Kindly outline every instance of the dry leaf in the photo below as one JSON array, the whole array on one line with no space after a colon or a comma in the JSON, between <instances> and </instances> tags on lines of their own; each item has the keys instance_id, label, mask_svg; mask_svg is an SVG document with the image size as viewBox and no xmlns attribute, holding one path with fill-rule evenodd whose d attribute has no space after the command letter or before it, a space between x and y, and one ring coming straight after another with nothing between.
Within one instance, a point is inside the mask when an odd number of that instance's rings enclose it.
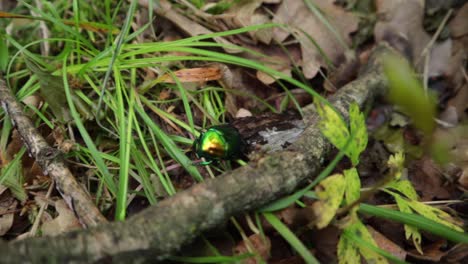
<instances>
[{"instance_id":1,"label":"dry leaf","mask_svg":"<svg viewBox=\"0 0 468 264\"><path fill-rule=\"evenodd\" d=\"M3 236L12 227L14 218L14 212L18 203L13 197L10 196L0 201L0 236Z\"/></svg>"},{"instance_id":2,"label":"dry leaf","mask_svg":"<svg viewBox=\"0 0 468 264\"><path fill-rule=\"evenodd\" d=\"M405 46L401 47L403 53L409 55L419 72L422 72L424 66L422 54L430 40L431 36L424 31L422 24L424 13L424 1L420 0L396 0L392 1L378 0L376 3L377 12L380 19L376 24L374 30L375 38L377 42L384 41L390 41L393 46L397 45L392 41L402 41L408 43L409 47ZM451 44L446 42L440 43L436 43L430 47L429 60L429 77L435 76L448 67L448 59L451 53ZM437 61L443 58L444 62Z\"/></svg>"},{"instance_id":3,"label":"dry leaf","mask_svg":"<svg viewBox=\"0 0 468 264\"><path fill-rule=\"evenodd\" d=\"M252 0L250 1L237 1L229 10L226 14L225 18L223 19L230 28L240 28L249 26L254 25L258 25L265 24L271 22L269 16L265 13L257 9L263 4L264 0ZM272 40L273 28L268 28L260 30L248 32L249 35L255 40L260 41L268 45Z\"/></svg>"},{"instance_id":4,"label":"dry leaf","mask_svg":"<svg viewBox=\"0 0 468 264\"><path fill-rule=\"evenodd\" d=\"M190 82L204 82L221 79L222 75L221 69L217 67L205 67L201 68L196 68L184 69L173 72L173 75L177 78L179 82L183 83ZM171 74L165 74L159 78L161 82L170 83L176 83Z\"/></svg>"},{"instance_id":5,"label":"dry leaf","mask_svg":"<svg viewBox=\"0 0 468 264\"><path fill-rule=\"evenodd\" d=\"M61 233L75 229L81 228L81 226L73 211L70 210L64 200L61 199L55 202L55 207L58 213L57 217L50 221L43 223L41 229L43 234L52 236L57 235Z\"/></svg>"},{"instance_id":6,"label":"dry leaf","mask_svg":"<svg viewBox=\"0 0 468 264\"><path fill-rule=\"evenodd\" d=\"M450 24L450 30L452 37L456 37L455 38L463 36L468 34L468 3L465 3L462 8L459 9L456 15L452 20Z\"/></svg>"},{"instance_id":7,"label":"dry leaf","mask_svg":"<svg viewBox=\"0 0 468 264\"><path fill-rule=\"evenodd\" d=\"M195 36L209 34L215 33L194 21L184 16L173 9L171 3L166 0L160 0L158 5L154 5L154 11L159 15L164 17L173 23L188 35L191 36ZM219 43L227 45L232 47L234 44L222 37L215 37L214 40ZM242 52L240 49L230 48L224 48L225 51L229 53L237 53ZM139 3L141 6L148 7L148 0L139 0Z\"/></svg>"},{"instance_id":8,"label":"dry leaf","mask_svg":"<svg viewBox=\"0 0 468 264\"><path fill-rule=\"evenodd\" d=\"M450 199L455 193L453 186L444 186L443 175L441 171L437 166L431 159L427 158L423 158L419 161L415 162L410 166L408 174L412 183L414 187L421 195L421 199L424 201L429 201L435 198L440 199Z\"/></svg>"},{"instance_id":9,"label":"dry leaf","mask_svg":"<svg viewBox=\"0 0 468 264\"><path fill-rule=\"evenodd\" d=\"M399 246L379 232L370 226L366 226L369 231L371 234L378 247L390 253L394 256L401 260L405 260L407 254L405 250Z\"/></svg>"},{"instance_id":10,"label":"dry leaf","mask_svg":"<svg viewBox=\"0 0 468 264\"><path fill-rule=\"evenodd\" d=\"M235 116L237 118L249 117L252 116L252 113L246 109L242 108L239 108Z\"/></svg>"},{"instance_id":11,"label":"dry leaf","mask_svg":"<svg viewBox=\"0 0 468 264\"><path fill-rule=\"evenodd\" d=\"M303 72L306 78L311 78L316 75L320 67L328 67L319 51L307 36L297 30L300 29L309 35L331 60L336 65L346 57L344 55L345 49L326 25L309 10L304 1L283 1L275 15L273 22L290 25L292 31L296 32L297 38L301 44ZM331 25L348 45L351 41L349 34L357 30L358 24L358 19L352 14L334 4L335 0L319 0L314 3ZM290 32L275 27L273 36L276 41L282 43L290 34Z\"/></svg>"},{"instance_id":12,"label":"dry leaf","mask_svg":"<svg viewBox=\"0 0 468 264\"><path fill-rule=\"evenodd\" d=\"M291 66L288 59L280 56L273 56L268 58L268 60L262 60L263 64L268 67L282 73L287 76L291 78ZM265 73L261 71L257 71L256 75L259 80L265 84L271 84L277 81L276 80L276 79Z\"/></svg>"},{"instance_id":13,"label":"dry leaf","mask_svg":"<svg viewBox=\"0 0 468 264\"><path fill-rule=\"evenodd\" d=\"M446 254L445 252L440 249L446 246L446 241L444 240L440 240L424 247L423 249L424 255L422 255L416 250L412 250L408 252L409 255L415 258L420 260L424 260L433 262L438 263Z\"/></svg>"}]
</instances>

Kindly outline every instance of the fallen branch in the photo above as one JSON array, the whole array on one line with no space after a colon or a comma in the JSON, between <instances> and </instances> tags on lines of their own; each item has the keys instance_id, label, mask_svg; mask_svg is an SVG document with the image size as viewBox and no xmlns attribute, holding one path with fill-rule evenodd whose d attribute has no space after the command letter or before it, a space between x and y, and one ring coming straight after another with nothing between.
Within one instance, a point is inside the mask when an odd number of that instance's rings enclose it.
<instances>
[{"instance_id":1,"label":"fallen branch","mask_svg":"<svg viewBox=\"0 0 468 264\"><path fill-rule=\"evenodd\" d=\"M315 113L305 123L310 124L304 131L300 138L284 151L274 153L248 165L227 173L217 178L208 180L146 209L124 222L115 222L84 230L79 230L53 237L36 238L0 244L1 263L13 263L29 261L38 262L73 262L88 263L106 260L118 263L138 262L145 259L160 260L175 252L183 245L191 241L202 232L221 224L230 217L262 206L292 192L306 181L314 178L320 171L333 146L322 136L316 124L318 117ZM387 85L381 69L380 55L390 50L385 46L379 46L374 53L365 72L359 78L339 90L329 101L346 117L350 103L355 102L362 106L384 92Z\"/></svg>"},{"instance_id":2,"label":"fallen branch","mask_svg":"<svg viewBox=\"0 0 468 264\"><path fill-rule=\"evenodd\" d=\"M0 101L5 111L8 115L18 132L29 153L36 161L42 169L45 174L50 176L54 181L57 189L70 208L75 214L84 227L96 226L107 221L94 204L91 198L81 185L77 181L63 161L63 154L58 150L49 146L40 133L38 132L29 118L23 111L23 107L15 98L0 75Z\"/></svg>"}]
</instances>

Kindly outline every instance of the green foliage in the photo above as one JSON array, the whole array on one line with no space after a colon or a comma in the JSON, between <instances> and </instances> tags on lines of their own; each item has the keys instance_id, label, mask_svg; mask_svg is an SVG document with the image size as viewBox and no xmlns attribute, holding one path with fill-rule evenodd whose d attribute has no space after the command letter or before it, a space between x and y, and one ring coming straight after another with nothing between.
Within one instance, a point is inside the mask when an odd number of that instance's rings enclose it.
<instances>
[{"instance_id":1,"label":"green foliage","mask_svg":"<svg viewBox=\"0 0 468 264\"><path fill-rule=\"evenodd\" d=\"M7 43L7 41L3 33L0 32L0 72L4 72L6 70L9 60L9 53Z\"/></svg>"},{"instance_id":2,"label":"green foliage","mask_svg":"<svg viewBox=\"0 0 468 264\"><path fill-rule=\"evenodd\" d=\"M220 14L227 10L232 6L237 3L241 1L239 0L220 0L222 1L217 1L217 3L206 10L206 12L213 14Z\"/></svg>"},{"instance_id":3,"label":"green foliage","mask_svg":"<svg viewBox=\"0 0 468 264\"><path fill-rule=\"evenodd\" d=\"M435 100L433 96L425 91L420 81L416 78L416 74L407 61L395 55L387 54L384 58L384 71L389 83L389 88L388 97L391 102L398 106L409 116L410 116L415 126L423 131L428 136L433 130L435 126L434 118L435 116Z\"/></svg>"},{"instance_id":4,"label":"green foliage","mask_svg":"<svg viewBox=\"0 0 468 264\"><path fill-rule=\"evenodd\" d=\"M387 185L384 190L386 192L394 197L400 211L408 213L418 213L426 218L447 226L452 229L462 232L464 231L459 227L451 216L445 212L437 208L430 206L418 201L419 198L416 191L409 180L401 179L401 175L404 168L404 155L400 152L389 157L388 164L393 175L394 180ZM414 244L418 251L422 254L421 244L421 235L416 227L414 226L405 225L405 234L407 239L412 239Z\"/></svg>"},{"instance_id":5,"label":"green foliage","mask_svg":"<svg viewBox=\"0 0 468 264\"><path fill-rule=\"evenodd\" d=\"M368 248L365 244L369 244L373 247L378 248L374 240L369 232L362 222L357 218L355 218L352 224L345 228L343 232L348 234L348 236L342 235L338 244L338 257L339 263L361 263L359 255L365 258L367 263L377 263L381 264L388 263L388 261L374 250ZM361 238L357 241L353 241L355 237ZM355 262L349 262L355 260L359 260ZM351 259L347 259L346 257L351 257Z\"/></svg>"},{"instance_id":6,"label":"green foliage","mask_svg":"<svg viewBox=\"0 0 468 264\"><path fill-rule=\"evenodd\" d=\"M317 187L315 192L320 201L314 204L314 210L317 214L318 220L317 218L316 226L320 229L325 227L331 222L335 215L342 202L346 186L346 181L342 174L335 174L328 177L320 183Z\"/></svg>"},{"instance_id":7,"label":"green foliage","mask_svg":"<svg viewBox=\"0 0 468 264\"><path fill-rule=\"evenodd\" d=\"M345 200L346 204L351 204L359 199L360 195L361 182L360 181L358 172L356 168L352 168L350 169L344 170L343 172L345 179L346 190L345 193Z\"/></svg>"},{"instance_id":8,"label":"green foliage","mask_svg":"<svg viewBox=\"0 0 468 264\"><path fill-rule=\"evenodd\" d=\"M457 243L468 243L468 234L457 231L450 228L445 225L440 224L427 218L417 214L411 213L407 213L399 211L366 204L362 203L360 206L359 212L366 214L366 215L375 216L402 223L406 224L431 233Z\"/></svg>"},{"instance_id":9,"label":"green foliage","mask_svg":"<svg viewBox=\"0 0 468 264\"><path fill-rule=\"evenodd\" d=\"M348 129L348 126L339 113L328 105L322 104L315 102L317 111L321 118L319 126L322 133L332 144L340 150L343 150L349 139L351 139L350 145L347 149L345 153L351 160L353 165L356 166L359 162L359 156L364 149L366 148L368 139L364 115L359 110L359 106L353 102L350 106L349 114L350 124Z\"/></svg>"},{"instance_id":10,"label":"green foliage","mask_svg":"<svg viewBox=\"0 0 468 264\"><path fill-rule=\"evenodd\" d=\"M23 202L27 200L27 195L25 190L23 187L23 183L24 179L23 174L23 169L22 165L21 160L23 156L27 149L23 147L15 156L12 160L7 163L4 167L0 168L0 185L3 185L9 188L12 193L14 197Z\"/></svg>"},{"instance_id":11,"label":"green foliage","mask_svg":"<svg viewBox=\"0 0 468 264\"><path fill-rule=\"evenodd\" d=\"M369 245L376 248L377 246L374 240L367 229L358 217L357 214L358 206L353 206L350 211L350 218L347 225L343 229L343 233L348 235L341 235L338 245L338 258L340 263L359 263L362 255L368 263L387 263L386 259L381 257L381 255L377 254L375 250L369 249ZM360 187L361 185L358 173L355 167L344 171L346 188L345 195L345 205L351 205L359 199L360 195Z\"/></svg>"}]
</instances>

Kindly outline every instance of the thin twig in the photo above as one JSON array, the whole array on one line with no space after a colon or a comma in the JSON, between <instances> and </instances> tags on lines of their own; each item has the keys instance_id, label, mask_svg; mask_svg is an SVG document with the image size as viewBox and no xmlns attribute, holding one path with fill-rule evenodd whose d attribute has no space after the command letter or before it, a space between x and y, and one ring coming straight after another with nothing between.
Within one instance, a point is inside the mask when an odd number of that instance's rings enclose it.
<instances>
[{"instance_id":1,"label":"thin twig","mask_svg":"<svg viewBox=\"0 0 468 264\"><path fill-rule=\"evenodd\" d=\"M45 200L41 206L39 211L28 235L28 237L34 237L36 234L43 214L48 205L48 204ZM50 196L53 189L54 183L53 181L52 181L46 194L45 198L48 199Z\"/></svg>"},{"instance_id":2,"label":"thin twig","mask_svg":"<svg viewBox=\"0 0 468 264\"><path fill-rule=\"evenodd\" d=\"M2 106L16 128L30 154L40 166L45 174L50 176L54 181L57 189L69 207L76 215L80 222L84 227L95 226L101 223L107 222L106 218L102 215L93 202L89 195L77 181L64 162L63 154L58 150L49 146L43 137L37 130L29 118L23 111L23 106L17 101L1 76L0 77L0 101Z\"/></svg>"}]
</instances>

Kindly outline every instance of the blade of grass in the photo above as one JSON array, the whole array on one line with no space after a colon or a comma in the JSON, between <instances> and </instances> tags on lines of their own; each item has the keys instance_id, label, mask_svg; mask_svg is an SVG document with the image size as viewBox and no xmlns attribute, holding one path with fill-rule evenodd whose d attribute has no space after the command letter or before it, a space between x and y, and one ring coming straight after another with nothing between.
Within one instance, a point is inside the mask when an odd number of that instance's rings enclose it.
<instances>
[{"instance_id":1,"label":"blade of grass","mask_svg":"<svg viewBox=\"0 0 468 264\"><path fill-rule=\"evenodd\" d=\"M456 231L436 222L419 215L406 213L390 209L383 208L367 204L360 204L359 212L369 215L375 216L402 223L413 226L439 236L445 238L454 242L463 243L468 243L468 234Z\"/></svg>"},{"instance_id":2,"label":"blade of grass","mask_svg":"<svg viewBox=\"0 0 468 264\"><path fill-rule=\"evenodd\" d=\"M319 264L318 260L314 257L311 253L299 239L290 231L288 227L281 222L274 214L266 212L262 214L268 222L274 227L276 231L278 231L285 240L299 253L306 263L313 264Z\"/></svg>"},{"instance_id":3,"label":"blade of grass","mask_svg":"<svg viewBox=\"0 0 468 264\"><path fill-rule=\"evenodd\" d=\"M187 95L187 94L179 79L172 71L168 71L168 72L173 80L175 80L176 84L177 89L178 88L182 101L187 119L188 122L190 127L190 133L195 134L194 123L192 112Z\"/></svg>"},{"instance_id":4,"label":"blade of grass","mask_svg":"<svg viewBox=\"0 0 468 264\"><path fill-rule=\"evenodd\" d=\"M134 120L135 124L135 129L140 140L141 146L142 146L145 153L148 161L149 161L148 167L154 172L155 172L164 188L166 192L170 195L171 195L175 194L174 187L173 187L171 182L166 180L159 167L154 160L153 156L150 151L140 127L138 122L135 118Z\"/></svg>"},{"instance_id":5,"label":"blade of grass","mask_svg":"<svg viewBox=\"0 0 468 264\"><path fill-rule=\"evenodd\" d=\"M97 175L102 175L102 179L105 183L110 192L115 196L117 191L117 189L111 175L106 166L100 152L97 148L93 142L84 125L80 118L80 116L75 107L73 101L69 85L68 86L67 69L67 61L69 57L65 56L62 62L62 75L65 92L70 112L81 135L93 158L96 165L101 173Z\"/></svg>"},{"instance_id":6,"label":"blade of grass","mask_svg":"<svg viewBox=\"0 0 468 264\"><path fill-rule=\"evenodd\" d=\"M184 257L174 256L167 258L170 260L177 261L183 263L236 263L251 257L255 255L248 253L237 256L222 256L200 257Z\"/></svg>"},{"instance_id":7,"label":"blade of grass","mask_svg":"<svg viewBox=\"0 0 468 264\"><path fill-rule=\"evenodd\" d=\"M133 91L130 94L130 99L124 97L125 89L122 85L120 72L116 66L114 69L114 75L116 90L118 105L118 115L117 117L119 125L119 139L120 145L119 153L120 159L119 182L119 187L116 202L116 208L115 219L118 221L124 221L126 214L128 187L129 176L130 150L133 141L132 138L132 129L134 112L133 107L135 99ZM128 103L128 117L125 116L125 105L124 98Z\"/></svg>"},{"instance_id":8,"label":"blade of grass","mask_svg":"<svg viewBox=\"0 0 468 264\"><path fill-rule=\"evenodd\" d=\"M109 79L116 60L120 53L123 44L125 39L129 32L131 23L133 19L138 1L132 0L121 32L118 36L114 51L112 55L110 63L108 67L102 83L100 95L97 106L96 115L98 117L102 107L104 95L105 95L105 91L107 87L107 83ZM114 132L101 124L99 118L95 122L103 129L114 135Z\"/></svg>"},{"instance_id":9,"label":"blade of grass","mask_svg":"<svg viewBox=\"0 0 468 264\"><path fill-rule=\"evenodd\" d=\"M163 145L165 149L171 157L184 167L189 174L197 181L200 182L204 180L196 167L192 165L192 161L182 152L180 150L175 144L153 121L146 113L142 107L138 104L135 104L135 109L143 120L144 120L146 124L154 133L159 142Z\"/></svg>"}]
</instances>

